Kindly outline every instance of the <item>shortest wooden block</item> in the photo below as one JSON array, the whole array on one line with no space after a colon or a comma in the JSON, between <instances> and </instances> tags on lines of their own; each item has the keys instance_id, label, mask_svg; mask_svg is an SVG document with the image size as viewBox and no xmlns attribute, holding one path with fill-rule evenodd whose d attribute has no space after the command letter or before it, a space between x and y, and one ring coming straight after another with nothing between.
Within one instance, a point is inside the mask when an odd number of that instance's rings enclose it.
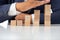
<instances>
[{"instance_id":1,"label":"shortest wooden block","mask_svg":"<svg viewBox=\"0 0 60 40\"><path fill-rule=\"evenodd\" d=\"M17 20L17 26L23 26L23 21L21 20Z\"/></svg>"},{"instance_id":2,"label":"shortest wooden block","mask_svg":"<svg viewBox=\"0 0 60 40\"><path fill-rule=\"evenodd\" d=\"M30 26L31 20L31 16L27 15L25 17L25 24L23 25L27 26Z\"/></svg>"},{"instance_id":3,"label":"shortest wooden block","mask_svg":"<svg viewBox=\"0 0 60 40\"><path fill-rule=\"evenodd\" d=\"M10 26L11 25L12 26L16 26L16 20L11 20Z\"/></svg>"}]
</instances>

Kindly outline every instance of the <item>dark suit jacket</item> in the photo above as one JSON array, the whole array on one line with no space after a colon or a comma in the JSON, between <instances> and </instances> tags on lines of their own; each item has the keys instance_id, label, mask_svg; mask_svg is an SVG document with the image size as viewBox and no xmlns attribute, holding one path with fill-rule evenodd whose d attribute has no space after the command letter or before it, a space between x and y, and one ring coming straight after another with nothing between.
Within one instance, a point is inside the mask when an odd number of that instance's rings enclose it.
<instances>
[{"instance_id":1,"label":"dark suit jacket","mask_svg":"<svg viewBox=\"0 0 60 40\"><path fill-rule=\"evenodd\" d=\"M11 4L15 2L23 2L25 0L0 0L0 22L2 22L6 20L9 20L13 18L12 16L8 16L8 12ZM60 0L51 0L51 2L53 13L51 15L51 23L56 24L60 24ZM40 18L40 22L43 23L44 23L44 16L43 12L44 6L40 6L35 8L36 9L40 9L42 13L41 12ZM29 11L29 10L26 12L32 13L34 11ZM33 10L32 8L31 10Z\"/></svg>"}]
</instances>

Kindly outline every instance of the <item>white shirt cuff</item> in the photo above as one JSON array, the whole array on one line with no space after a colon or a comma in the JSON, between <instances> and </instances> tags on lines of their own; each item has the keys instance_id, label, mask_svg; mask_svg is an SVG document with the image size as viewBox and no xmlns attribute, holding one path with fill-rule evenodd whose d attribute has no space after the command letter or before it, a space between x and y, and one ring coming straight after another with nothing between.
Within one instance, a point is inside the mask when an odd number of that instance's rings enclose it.
<instances>
[{"instance_id":1,"label":"white shirt cuff","mask_svg":"<svg viewBox=\"0 0 60 40\"><path fill-rule=\"evenodd\" d=\"M34 21L34 14L32 14L32 24Z\"/></svg>"},{"instance_id":2,"label":"white shirt cuff","mask_svg":"<svg viewBox=\"0 0 60 40\"><path fill-rule=\"evenodd\" d=\"M12 3L9 10L8 15L10 16L14 16L20 14L21 12L16 11L16 3Z\"/></svg>"},{"instance_id":3,"label":"white shirt cuff","mask_svg":"<svg viewBox=\"0 0 60 40\"><path fill-rule=\"evenodd\" d=\"M51 13L53 13L52 9L50 9Z\"/></svg>"}]
</instances>

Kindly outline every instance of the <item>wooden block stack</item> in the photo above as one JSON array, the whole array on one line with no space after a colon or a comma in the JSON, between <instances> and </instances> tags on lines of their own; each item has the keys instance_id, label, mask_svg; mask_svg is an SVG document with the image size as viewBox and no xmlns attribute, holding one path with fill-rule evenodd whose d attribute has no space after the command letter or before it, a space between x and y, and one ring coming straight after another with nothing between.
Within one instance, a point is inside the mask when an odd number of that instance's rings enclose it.
<instances>
[{"instance_id":1,"label":"wooden block stack","mask_svg":"<svg viewBox=\"0 0 60 40\"><path fill-rule=\"evenodd\" d=\"M31 26L31 17L30 19L31 16L30 15L26 15L25 18L25 20L23 24L23 20L11 20L11 21L10 25L13 26L24 26L22 25L27 26ZM51 5L45 5L45 8L44 13L45 11L44 16L44 25L46 26L50 26L51 24L51 15L50 8L51 10ZM39 25L40 19L40 10L34 10L34 17L33 26L39 26L40 24Z\"/></svg>"},{"instance_id":2,"label":"wooden block stack","mask_svg":"<svg viewBox=\"0 0 60 40\"><path fill-rule=\"evenodd\" d=\"M30 26L31 24L31 19L29 15L26 15L25 18L25 24L23 25L27 26Z\"/></svg>"},{"instance_id":3,"label":"wooden block stack","mask_svg":"<svg viewBox=\"0 0 60 40\"><path fill-rule=\"evenodd\" d=\"M23 26L23 21L21 20L17 20L17 26Z\"/></svg>"},{"instance_id":4,"label":"wooden block stack","mask_svg":"<svg viewBox=\"0 0 60 40\"><path fill-rule=\"evenodd\" d=\"M45 9L44 12L45 10L44 15L44 26L50 26L51 24L51 15L50 8L51 10L51 5L45 5Z\"/></svg>"},{"instance_id":5,"label":"wooden block stack","mask_svg":"<svg viewBox=\"0 0 60 40\"><path fill-rule=\"evenodd\" d=\"M39 26L40 18L40 10L34 10L34 20L33 25L35 26Z\"/></svg>"},{"instance_id":6,"label":"wooden block stack","mask_svg":"<svg viewBox=\"0 0 60 40\"><path fill-rule=\"evenodd\" d=\"M17 24L16 20L11 20L10 26L11 25L12 26L16 26L16 22Z\"/></svg>"}]
</instances>

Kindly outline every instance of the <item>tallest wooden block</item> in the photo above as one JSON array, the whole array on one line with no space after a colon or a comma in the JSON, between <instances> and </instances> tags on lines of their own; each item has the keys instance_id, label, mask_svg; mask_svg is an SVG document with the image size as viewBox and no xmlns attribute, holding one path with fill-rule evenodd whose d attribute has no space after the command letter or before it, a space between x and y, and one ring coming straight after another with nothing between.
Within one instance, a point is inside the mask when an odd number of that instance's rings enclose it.
<instances>
[{"instance_id":1,"label":"tallest wooden block","mask_svg":"<svg viewBox=\"0 0 60 40\"><path fill-rule=\"evenodd\" d=\"M47 5L49 4L45 5L45 9L44 12L45 10L44 17L44 25L46 26L50 26L51 24L51 13L50 8L51 10L51 5Z\"/></svg>"}]
</instances>

